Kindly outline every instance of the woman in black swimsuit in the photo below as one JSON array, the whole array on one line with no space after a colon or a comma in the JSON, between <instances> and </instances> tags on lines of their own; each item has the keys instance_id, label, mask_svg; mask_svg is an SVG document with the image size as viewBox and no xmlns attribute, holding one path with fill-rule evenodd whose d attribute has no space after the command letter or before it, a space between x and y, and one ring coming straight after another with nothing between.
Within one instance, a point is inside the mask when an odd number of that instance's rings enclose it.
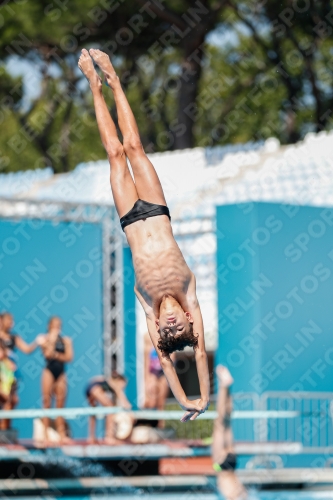
<instances>
[{"instance_id":1,"label":"woman in black swimsuit","mask_svg":"<svg viewBox=\"0 0 333 500\"><path fill-rule=\"evenodd\" d=\"M0 339L5 347L8 358L13 362L16 367L15 371L17 377L17 370L18 358L15 352L16 348L25 354L31 354L38 346L36 340L30 344L28 344L18 335L12 332L12 329L14 325L14 319L12 313L6 312L0 316ZM15 376L15 381L13 384L12 389L7 404L6 409L11 410L15 408L19 401L17 393L18 384L17 383L17 379ZM11 422L9 419L4 420L3 428L9 429Z\"/></svg>"},{"instance_id":2,"label":"woman in black swimsuit","mask_svg":"<svg viewBox=\"0 0 333 500\"><path fill-rule=\"evenodd\" d=\"M42 374L42 395L44 408L51 408L52 398L54 395L56 408L64 408L67 392L67 381L65 371L65 363L71 362L73 358L73 352L72 343L70 338L61 336L61 331L62 323L60 317L53 317L49 319L48 330L46 334L38 336L38 342L43 352L45 358L46 364ZM56 417L56 429L60 437L62 444L70 441L66 435L66 429L64 417ZM49 418L43 418L45 433L45 440L47 443L47 429L49 426Z\"/></svg>"}]
</instances>

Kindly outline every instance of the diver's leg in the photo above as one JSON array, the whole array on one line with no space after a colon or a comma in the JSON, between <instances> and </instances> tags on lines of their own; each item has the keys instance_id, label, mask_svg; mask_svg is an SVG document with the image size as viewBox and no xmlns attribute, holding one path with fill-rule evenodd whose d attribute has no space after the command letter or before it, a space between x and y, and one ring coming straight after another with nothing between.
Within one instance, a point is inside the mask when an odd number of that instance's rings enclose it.
<instances>
[{"instance_id":1,"label":"diver's leg","mask_svg":"<svg viewBox=\"0 0 333 500\"><path fill-rule=\"evenodd\" d=\"M102 83L94 68L92 60L87 50L83 49L78 65L88 80L91 88L94 104L97 122L102 142L107 153L110 165L110 177L111 187L115 204L119 217L123 216L131 209L138 198L138 194L133 180L127 164L126 155L123 146L118 138L117 131L108 109L102 93Z\"/></svg>"},{"instance_id":2,"label":"diver's leg","mask_svg":"<svg viewBox=\"0 0 333 500\"><path fill-rule=\"evenodd\" d=\"M126 154L131 164L135 180L135 185L139 198L152 203L166 205L164 194L160 181L154 167L146 155L142 146L136 121L126 97L123 91L118 77L115 72L108 55L99 50L91 49L90 53L93 58L105 75L108 84L113 92L117 109L118 119L119 126L123 136L123 146Z\"/></svg>"}]
</instances>

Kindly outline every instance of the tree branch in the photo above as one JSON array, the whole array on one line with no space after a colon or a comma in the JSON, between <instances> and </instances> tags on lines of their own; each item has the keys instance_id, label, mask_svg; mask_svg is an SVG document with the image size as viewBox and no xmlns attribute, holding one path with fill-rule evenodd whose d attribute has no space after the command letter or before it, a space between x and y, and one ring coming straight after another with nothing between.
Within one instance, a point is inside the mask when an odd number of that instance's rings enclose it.
<instances>
[{"instance_id":1,"label":"tree branch","mask_svg":"<svg viewBox=\"0 0 333 500\"><path fill-rule=\"evenodd\" d=\"M262 39L258 34L253 24L241 15L236 6L233 5L232 0L227 0L228 5L233 9L239 19L246 24L246 26L251 30L254 39L264 50L267 56L268 61L275 67L276 66L283 61L281 52L280 47L280 41L276 37L272 35L274 52L276 53L276 56L270 54L270 48ZM283 82L287 88L290 101L294 97L297 91L300 90L300 85L295 86L290 77L290 75L287 77L283 78Z\"/></svg>"},{"instance_id":2,"label":"tree branch","mask_svg":"<svg viewBox=\"0 0 333 500\"><path fill-rule=\"evenodd\" d=\"M290 75L288 72L288 76L283 78L282 80L287 89L289 100L292 101L296 94L301 88L301 85L298 83L296 87L295 80L291 79ZM276 64L280 63L280 65L283 61L280 44L278 39L276 38L278 37L273 37L273 48L277 55L277 59L275 63ZM287 68L284 68L284 71L287 72Z\"/></svg>"},{"instance_id":3,"label":"tree branch","mask_svg":"<svg viewBox=\"0 0 333 500\"><path fill-rule=\"evenodd\" d=\"M302 48L298 42L293 32L290 28L287 28L287 31L289 38L292 42L297 50L299 51L303 58L306 66L306 68L311 85L313 93L316 103L316 109L317 125L320 121L321 111L321 98L319 89L316 81L315 74L313 70L313 60L312 53L307 54Z\"/></svg>"},{"instance_id":4,"label":"tree branch","mask_svg":"<svg viewBox=\"0 0 333 500\"><path fill-rule=\"evenodd\" d=\"M256 30L250 21L245 18L245 17L241 15L237 7L238 6L233 5L232 1L230 0L226 0L226 5L228 5L235 13L238 18L250 29L255 40L255 41L265 49L269 58L270 58L269 53L269 47L259 36Z\"/></svg>"},{"instance_id":5,"label":"tree branch","mask_svg":"<svg viewBox=\"0 0 333 500\"><path fill-rule=\"evenodd\" d=\"M234 106L239 95L241 91L252 86L255 82L255 78L250 79L245 85L239 84L234 88L232 93L229 97L228 95L228 100L220 116L219 120L220 124L226 117L234 108ZM213 138L213 142L212 145L214 145L218 144L218 137L217 139Z\"/></svg>"},{"instance_id":6,"label":"tree branch","mask_svg":"<svg viewBox=\"0 0 333 500\"><path fill-rule=\"evenodd\" d=\"M185 22L184 22L178 14L167 9L160 9L156 3L150 2L149 7L149 9L153 12L161 19L171 24L175 24L179 29L184 30L185 30L187 26ZM141 6L146 6L148 1L144 0L136 0Z\"/></svg>"},{"instance_id":7,"label":"tree branch","mask_svg":"<svg viewBox=\"0 0 333 500\"><path fill-rule=\"evenodd\" d=\"M63 118L62 125L62 129L60 135L59 144L62 152L63 168L64 173L69 171L69 147L70 143L69 139L70 133L70 117L73 106L73 99L68 104Z\"/></svg>"}]
</instances>

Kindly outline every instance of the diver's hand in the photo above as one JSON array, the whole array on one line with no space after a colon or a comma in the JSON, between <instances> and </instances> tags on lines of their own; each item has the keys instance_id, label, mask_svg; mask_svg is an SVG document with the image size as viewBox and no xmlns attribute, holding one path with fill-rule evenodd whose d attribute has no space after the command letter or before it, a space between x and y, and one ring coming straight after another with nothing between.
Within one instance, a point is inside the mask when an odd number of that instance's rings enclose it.
<instances>
[{"instance_id":1,"label":"diver's hand","mask_svg":"<svg viewBox=\"0 0 333 500\"><path fill-rule=\"evenodd\" d=\"M183 405L182 404L182 408L186 411L180 421L184 423L190 420L195 420L198 416L206 411L209 406L209 401L204 401L203 399L189 400L187 399Z\"/></svg>"}]
</instances>

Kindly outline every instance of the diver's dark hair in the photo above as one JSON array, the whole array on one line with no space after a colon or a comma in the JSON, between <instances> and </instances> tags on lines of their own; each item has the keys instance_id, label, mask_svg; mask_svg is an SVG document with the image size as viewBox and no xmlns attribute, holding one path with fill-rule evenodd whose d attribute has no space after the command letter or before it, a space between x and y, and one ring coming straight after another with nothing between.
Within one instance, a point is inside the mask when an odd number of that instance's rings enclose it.
<instances>
[{"instance_id":1,"label":"diver's dark hair","mask_svg":"<svg viewBox=\"0 0 333 500\"><path fill-rule=\"evenodd\" d=\"M194 347L192 348L196 349L198 345L198 334L193 332L193 324L189 322L189 329L188 331L178 335L175 337L171 335L164 338L160 337L158 341L157 345L159 349L162 353L162 355L166 357L173 352L178 350L179 351L183 350L187 346Z\"/></svg>"},{"instance_id":2,"label":"diver's dark hair","mask_svg":"<svg viewBox=\"0 0 333 500\"><path fill-rule=\"evenodd\" d=\"M3 339L0 339L0 350L3 350L6 354L7 349L6 345Z\"/></svg>"}]
</instances>

